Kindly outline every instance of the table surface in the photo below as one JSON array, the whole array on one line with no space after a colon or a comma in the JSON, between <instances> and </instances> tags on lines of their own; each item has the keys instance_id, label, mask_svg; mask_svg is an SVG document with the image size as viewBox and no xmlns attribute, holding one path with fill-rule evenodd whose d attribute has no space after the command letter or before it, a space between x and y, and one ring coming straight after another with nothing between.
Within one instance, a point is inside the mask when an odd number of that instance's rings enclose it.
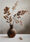
<instances>
[{"instance_id":1,"label":"table surface","mask_svg":"<svg viewBox=\"0 0 30 42\"><path fill-rule=\"evenodd\" d=\"M13 38L8 38L7 34L0 34L0 42L30 42L30 34L15 34L17 35ZM19 39L21 36L22 40Z\"/></svg>"}]
</instances>

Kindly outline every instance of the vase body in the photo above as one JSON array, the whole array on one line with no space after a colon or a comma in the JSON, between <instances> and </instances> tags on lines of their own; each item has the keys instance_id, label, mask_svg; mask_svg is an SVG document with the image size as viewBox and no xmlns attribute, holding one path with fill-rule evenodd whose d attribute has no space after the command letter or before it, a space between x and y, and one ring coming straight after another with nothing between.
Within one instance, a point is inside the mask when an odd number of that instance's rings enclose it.
<instances>
[{"instance_id":1,"label":"vase body","mask_svg":"<svg viewBox=\"0 0 30 42\"><path fill-rule=\"evenodd\" d=\"M10 27L7 33L9 38L13 38L16 34L16 32L14 28L13 29L13 25L10 25Z\"/></svg>"}]
</instances>

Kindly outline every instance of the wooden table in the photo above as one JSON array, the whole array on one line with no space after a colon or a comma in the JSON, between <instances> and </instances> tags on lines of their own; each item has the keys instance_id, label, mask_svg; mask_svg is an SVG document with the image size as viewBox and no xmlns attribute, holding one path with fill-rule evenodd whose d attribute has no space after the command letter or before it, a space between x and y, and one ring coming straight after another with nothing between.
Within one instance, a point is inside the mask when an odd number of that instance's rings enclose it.
<instances>
[{"instance_id":1,"label":"wooden table","mask_svg":"<svg viewBox=\"0 0 30 42\"><path fill-rule=\"evenodd\" d=\"M17 35L13 38L8 38L7 34L0 34L0 42L30 42L30 34L15 34ZM19 39L21 36L22 40Z\"/></svg>"}]
</instances>

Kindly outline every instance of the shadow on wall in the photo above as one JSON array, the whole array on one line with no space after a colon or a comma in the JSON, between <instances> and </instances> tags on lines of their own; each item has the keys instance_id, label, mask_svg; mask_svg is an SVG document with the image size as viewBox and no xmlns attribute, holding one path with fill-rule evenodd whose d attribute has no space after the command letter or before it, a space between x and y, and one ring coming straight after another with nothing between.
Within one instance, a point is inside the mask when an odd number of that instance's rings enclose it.
<instances>
[{"instance_id":1,"label":"shadow on wall","mask_svg":"<svg viewBox=\"0 0 30 42\"><path fill-rule=\"evenodd\" d=\"M26 25L24 30L19 31L18 34L30 34L30 23ZM0 33L1 34L3 34L2 29Z\"/></svg>"},{"instance_id":2,"label":"shadow on wall","mask_svg":"<svg viewBox=\"0 0 30 42\"><path fill-rule=\"evenodd\" d=\"M23 34L30 34L30 21L29 24L26 25L24 30L18 32L18 33Z\"/></svg>"}]
</instances>

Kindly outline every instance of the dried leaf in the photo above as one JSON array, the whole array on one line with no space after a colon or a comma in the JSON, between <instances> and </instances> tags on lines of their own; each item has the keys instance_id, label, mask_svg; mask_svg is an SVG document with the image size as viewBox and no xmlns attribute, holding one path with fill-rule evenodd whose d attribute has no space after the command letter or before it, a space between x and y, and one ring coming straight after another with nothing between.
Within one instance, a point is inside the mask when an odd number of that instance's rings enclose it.
<instances>
[{"instance_id":1,"label":"dried leaf","mask_svg":"<svg viewBox=\"0 0 30 42\"><path fill-rule=\"evenodd\" d=\"M22 11L18 11L17 16L22 15L23 15L28 11L24 10L20 10Z\"/></svg>"},{"instance_id":2,"label":"dried leaf","mask_svg":"<svg viewBox=\"0 0 30 42\"><path fill-rule=\"evenodd\" d=\"M16 23L19 23L18 19L17 21L16 19Z\"/></svg>"},{"instance_id":3,"label":"dried leaf","mask_svg":"<svg viewBox=\"0 0 30 42\"><path fill-rule=\"evenodd\" d=\"M8 10L8 14L7 15L9 16L11 14Z\"/></svg>"},{"instance_id":4,"label":"dried leaf","mask_svg":"<svg viewBox=\"0 0 30 42\"><path fill-rule=\"evenodd\" d=\"M22 11L18 11L17 16L19 16L21 12Z\"/></svg>"},{"instance_id":5,"label":"dried leaf","mask_svg":"<svg viewBox=\"0 0 30 42\"><path fill-rule=\"evenodd\" d=\"M23 38L21 37L18 38L21 40L23 40Z\"/></svg>"},{"instance_id":6,"label":"dried leaf","mask_svg":"<svg viewBox=\"0 0 30 42\"><path fill-rule=\"evenodd\" d=\"M22 10L21 13L21 15L24 15L27 11L26 10Z\"/></svg>"},{"instance_id":7,"label":"dried leaf","mask_svg":"<svg viewBox=\"0 0 30 42\"><path fill-rule=\"evenodd\" d=\"M6 19L9 17L5 15L6 16L2 16Z\"/></svg>"},{"instance_id":8,"label":"dried leaf","mask_svg":"<svg viewBox=\"0 0 30 42\"><path fill-rule=\"evenodd\" d=\"M14 18L16 15L15 13Z\"/></svg>"},{"instance_id":9,"label":"dried leaf","mask_svg":"<svg viewBox=\"0 0 30 42\"><path fill-rule=\"evenodd\" d=\"M5 7L4 12L5 15L9 9L8 7Z\"/></svg>"},{"instance_id":10,"label":"dried leaf","mask_svg":"<svg viewBox=\"0 0 30 42\"><path fill-rule=\"evenodd\" d=\"M12 19L10 15L9 21L12 22Z\"/></svg>"}]
</instances>

